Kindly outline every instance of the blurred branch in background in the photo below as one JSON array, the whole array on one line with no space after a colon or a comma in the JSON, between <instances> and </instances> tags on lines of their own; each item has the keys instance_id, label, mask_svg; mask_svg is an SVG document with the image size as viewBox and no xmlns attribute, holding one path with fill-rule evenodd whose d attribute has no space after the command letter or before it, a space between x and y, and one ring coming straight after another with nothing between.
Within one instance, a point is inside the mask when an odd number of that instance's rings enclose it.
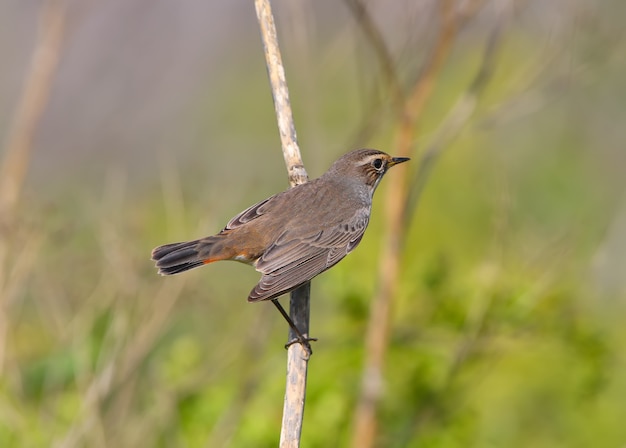
<instances>
[{"instance_id":1,"label":"blurred branch in background","mask_svg":"<svg viewBox=\"0 0 626 448\"><path fill-rule=\"evenodd\" d=\"M5 144L3 158L0 168L0 216L6 216L15 205L19 197L29 163L32 144L36 130L48 101L61 53L65 28L66 0L46 0L42 7L39 22L39 34L28 76L23 87L22 95L19 101L12 126Z\"/></svg>"},{"instance_id":2,"label":"blurred branch in background","mask_svg":"<svg viewBox=\"0 0 626 448\"><path fill-rule=\"evenodd\" d=\"M508 18L508 11L499 8L494 15L490 33L487 37L481 63L474 78L466 91L462 93L441 122L432 140L421 154L419 164L412 182L406 205L405 228L410 228L411 223L409 217L415 216L414 212L434 166L444 150L449 147L462 131L474 113L481 95L491 79L494 71L501 34ZM429 401L423 404L422 409L416 417L410 431L406 435L406 440L419 437L423 422L439 417L443 413L441 403L445 402L444 396L452 386L453 381L459 373L463 365L478 354L489 324L488 319L492 314L493 300L486 299L478 302L482 303L467 321L464 330L464 335L458 343L450 362L441 385L430 397ZM493 282L493 275L487 280Z\"/></svg>"},{"instance_id":3,"label":"blurred branch in background","mask_svg":"<svg viewBox=\"0 0 626 448\"><path fill-rule=\"evenodd\" d=\"M404 99L404 90L396 70L394 61L383 36L369 13L365 4L360 0L344 0L347 5L364 35L368 41L379 63L383 78L383 82L390 93L391 101L395 110L399 112L402 110Z\"/></svg>"},{"instance_id":4,"label":"blurred branch in background","mask_svg":"<svg viewBox=\"0 0 626 448\"><path fill-rule=\"evenodd\" d=\"M138 387L138 377L144 364L167 328L176 304L182 295L185 279L181 278L170 282L157 282L159 287L149 301L139 301L146 307L140 311L141 325L137 326L129 325L126 304L116 299L116 295L121 293L130 298L138 298L142 292L141 280L136 263L126 246L126 237L118 223L109 219L100 219L97 236L100 248L98 260L101 265L101 278L93 287L93 294L81 301L73 326L86 328L73 328L77 334L89 334L91 326L96 324L103 316L110 316L111 324L104 330L102 345L103 354L94 367L87 362L76 362L76 388L81 391L80 410L63 435L56 440L54 446L69 448L86 444L93 446L110 446L115 436L106 427L115 427L129 417L126 403L135 399ZM100 206L94 213L98 216L114 216L118 210L122 210L128 193L126 174L119 170L111 170ZM164 190L174 187L164 177ZM141 432L142 428L135 428L135 432ZM78 358L81 350L76 349Z\"/></svg>"},{"instance_id":5,"label":"blurred branch in background","mask_svg":"<svg viewBox=\"0 0 626 448\"><path fill-rule=\"evenodd\" d=\"M404 251L405 234L408 228L407 219L416 204L417 198L427 179L427 175L441 150L458 134L475 109L479 94L488 82L492 69L494 54L499 35L501 22L498 18L488 41L482 63L472 85L451 110L440 126L436 139L423 153L419 161L413 188L404 174L390 180L385 201L387 209L379 266L378 291L371 306L367 335L366 356L363 369L361 389L355 415L352 443L354 447L371 447L375 445L378 435L378 408L384 392L383 372L388 345L393 302L397 294L401 269L400 260ZM439 19L439 34L419 74L410 90L401 96L394 68L390 68L391 60L381 37L362 3L357 0L350 0L349 3L357 21L373 47L385 75L398 116L393 153L400 156L408 156L412 154L416 140L415 134L427 103L432 94L440 72L447 59L462 21L470 20L479 10L483 2L472 2L471 7L461 12L457 10L456 1L440 1Z\"/></svg>"},{"instance_id":6,"label":"blurred branch in background","mask_svg":"<svg viewBox=\"0 0 626 448\"><path fill-rule=\"evenodd\" d=\"M416 172L411 183L410 192L405 205L406 214L405 219L414 215L413 211L417 208L419 199L427 182L431 171L444 149L449 146L460 133L476 109L480 96L492 77L501 34L506 19L505 12L500 10L495 15L490 33L487 38L481 63L473 80L467 90L459 98L442 120L432 140L421 153ZM405 228L410 228L410 221L405 222Z\"/></svg>"},{"instance_id":7,"label":"blurred branch in background","mask_svg":"<svg viewBox=\"0 0 626 448\"><path fill-rule=\"evenodd\" d=\"M7 138L5 142L0 163L0 375L3 371L6 352L8 327L7 308L13 296L19 289L34 261L34 244L41 240L33 235L27 239L17 258L9 263L9 245L19 243L13 230L17 229L14 213L28 169L33 140L42 115L47 105L61 53L65 28L65 0L47 0L42 6L39 19L38 37L30 66Z\"/></svg>"}]
</instances>

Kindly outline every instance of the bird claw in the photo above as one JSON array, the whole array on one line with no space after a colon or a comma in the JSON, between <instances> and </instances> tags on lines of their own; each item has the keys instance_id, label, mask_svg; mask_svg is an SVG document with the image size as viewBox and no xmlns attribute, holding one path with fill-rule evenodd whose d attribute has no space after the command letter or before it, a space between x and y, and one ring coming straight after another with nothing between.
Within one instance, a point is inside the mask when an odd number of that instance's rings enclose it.
<instances>
[{"instance_id":1,"label":"bird claw","mask_svg":"<svg viewBox=\"0 0 626 448\"><path fill-rule=\"evenodd\" d=\"M306 360L311 356L313 352L311 346L309 342L315 341L319 340L317 338L301 337L297 336L292 339L285 344L285 349L288 349L292 345L296 343L302 344L301 345L307 354Z\"/></svg>"}]
</instances>

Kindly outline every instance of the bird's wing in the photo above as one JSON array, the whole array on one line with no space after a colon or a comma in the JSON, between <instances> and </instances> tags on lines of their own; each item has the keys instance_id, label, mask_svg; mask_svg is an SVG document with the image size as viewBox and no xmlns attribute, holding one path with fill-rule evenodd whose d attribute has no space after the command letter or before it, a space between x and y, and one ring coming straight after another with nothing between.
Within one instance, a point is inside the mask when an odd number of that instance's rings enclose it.
<instances>
[{"instance_id":1,"label":"bird's wing","mask_svg":"<svg viewBox=\"0 0 626 448\"><path fill-rule=\"evenodd\" d=\"M304 283L337 263L356 247L362 238L368 223L368 209L364 208L357 211L351 219L326 229L320 230L311 228L286 231L269 247L256 263L256 270L264 274L250 294L248 301L256 301L272 299Z\"/></svg>"},{"instance_id":2,"label":"bird's wing","mask_svg":"<svg viewBox=\"0 0 626 448\"><path fill-rule=\"evenodd\" d=\"M261 216L268 211L269 204L277 195L271 197L257 203L251 206L234 217L228 222L224 230L234 229L235 228L245 224Z\"/></svg>"}]
</instances>

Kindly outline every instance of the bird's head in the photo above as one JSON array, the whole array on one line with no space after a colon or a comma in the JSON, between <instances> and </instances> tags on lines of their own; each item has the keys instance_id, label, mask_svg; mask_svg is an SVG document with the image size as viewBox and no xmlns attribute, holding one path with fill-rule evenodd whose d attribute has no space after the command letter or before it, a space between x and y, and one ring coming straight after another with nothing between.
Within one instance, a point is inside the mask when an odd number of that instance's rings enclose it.
<instances>
[{"instance_id":1,"label":"bird's head","mask_svg":"<svg viewBox=\"0 0 626 448\"><path fill-rule=\"evenodd\" d=\"M328 172L348 179L353 179L362 183L374 190L388 169L393 166L410 160L409 158L403 157L393 157L384 152L373 149L358 149L345 154L332 165Z\"/></svg>"}]
</instances>

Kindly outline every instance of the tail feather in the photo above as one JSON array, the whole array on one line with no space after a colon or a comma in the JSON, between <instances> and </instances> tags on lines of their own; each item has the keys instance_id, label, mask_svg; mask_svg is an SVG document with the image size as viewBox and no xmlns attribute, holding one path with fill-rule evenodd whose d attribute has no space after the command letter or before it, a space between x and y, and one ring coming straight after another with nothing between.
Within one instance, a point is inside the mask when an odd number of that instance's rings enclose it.
<instances>
[{"instance_id":1,"label":"tail feather","mask_svg":"<svg viewBox=\"0 0 626 448\"><path fill-rule=\"evenodd\" d=\"M206 241L198 240L193 241L168 244L155 248L152 252L152 259L156 261L156 265L158 269L159 274L166 275L171 275L186 271L196 267L201 266L207 262L201 255L199 250L200 246L204 246L201 252L206 253Z\"/></svg>"}]
</instances>

